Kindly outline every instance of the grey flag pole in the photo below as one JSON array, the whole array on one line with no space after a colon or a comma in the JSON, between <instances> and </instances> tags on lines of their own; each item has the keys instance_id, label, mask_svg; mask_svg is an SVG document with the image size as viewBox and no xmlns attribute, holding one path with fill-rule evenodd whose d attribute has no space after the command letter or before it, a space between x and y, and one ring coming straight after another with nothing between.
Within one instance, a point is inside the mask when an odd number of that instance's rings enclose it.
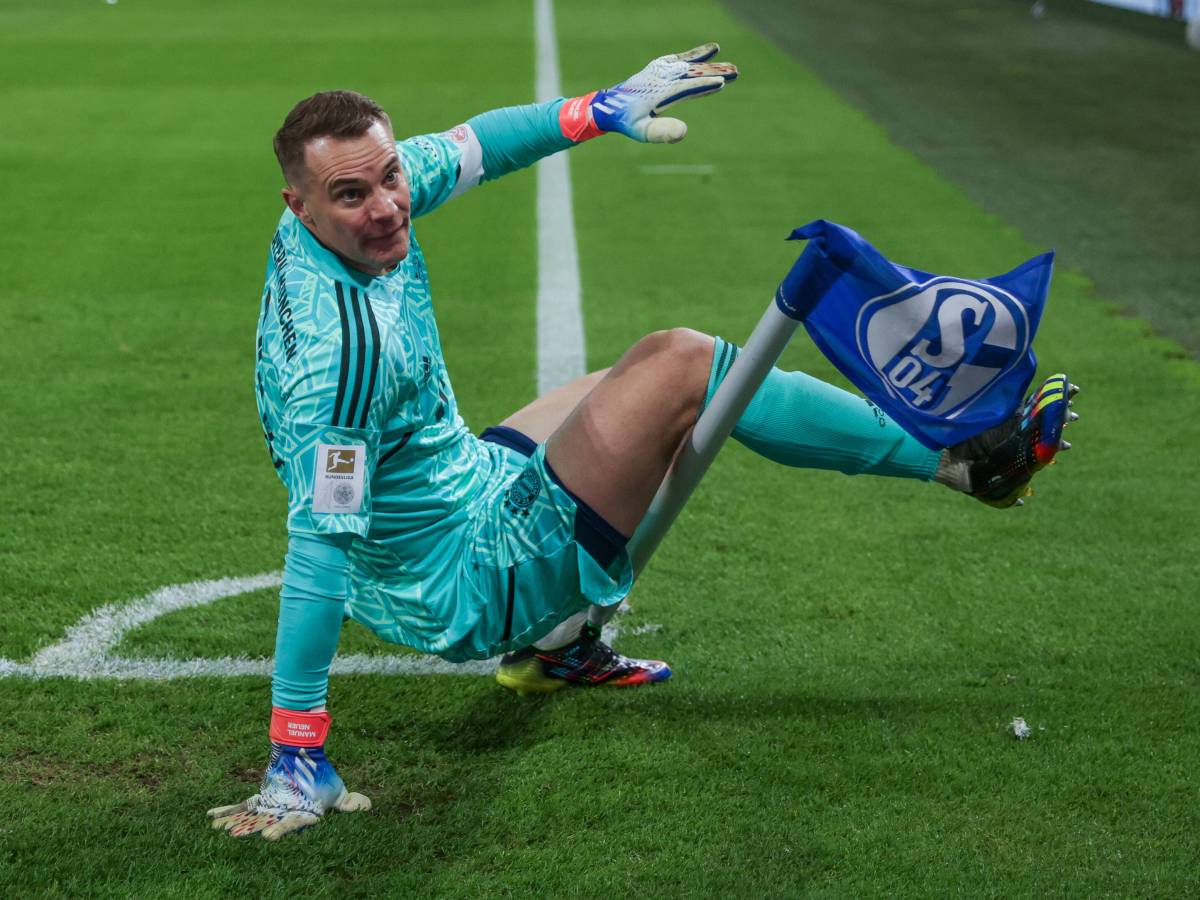
<instances>
[{"instance_id":1,"label":"grey flag pole","mask_svg":"<svg viewBox=\"0 0 1200 900\"><path fill-rule=\"evenodd\" d=\"M660 487L628 546L635 574L640 573L651 557L786 346L799 324L799 320L782 313L774 297L724 380L683 445L673 467Z\"/></svg>"}]
</instances>

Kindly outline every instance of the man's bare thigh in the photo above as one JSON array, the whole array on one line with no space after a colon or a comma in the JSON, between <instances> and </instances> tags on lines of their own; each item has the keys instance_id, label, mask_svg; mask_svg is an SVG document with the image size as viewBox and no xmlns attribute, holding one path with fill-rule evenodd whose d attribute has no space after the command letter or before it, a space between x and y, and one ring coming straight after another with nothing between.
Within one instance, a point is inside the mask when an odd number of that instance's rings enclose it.
<instances>
[{"instance_id":1,"label":"man's bare thigh","mask_svg":"<svg viewBox=\"0 0 1200 900\"><path fill-rule=\"evenodd\" d=\"M504 420L501 424L519 431L538 443L544 443L561 426L568 416L582 400L607 374L611 369L604 369L581 377L543 395Z\"/></svg>"},{"instance_id":2,"label":"man's bare thigh","mask_svg":"<svg viewBox=\"0 0 1200 900\"><path fill-rule=\"evenodd\" d=\"M713 338L695 331L678 329L649 335L636 344L572 406L547 441L547 461L563 483L621 533L631 536L670 466L681 440L693 425L703 403L712 360ZM547 404L543 423L548 423L567 403L562 406Z\"/></svg>"}]
</instances>

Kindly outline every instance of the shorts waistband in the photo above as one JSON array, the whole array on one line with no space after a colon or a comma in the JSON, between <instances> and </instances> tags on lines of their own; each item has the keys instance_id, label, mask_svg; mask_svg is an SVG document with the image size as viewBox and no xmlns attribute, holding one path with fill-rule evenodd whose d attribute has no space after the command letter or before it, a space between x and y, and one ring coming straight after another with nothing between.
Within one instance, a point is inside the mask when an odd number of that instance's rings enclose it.
<instances>
[{"instance_id":1,"label":"shorts waistband","mask_svg":"<svg viewBox=\"0 0 1200 900\"><path fill-rule=\"evenodd\" d=\"M533 439L516 429L508 426L499 425L488 427L481 434L479 439L507 447L528 457L532 457L538 446Z\"/></svg>"}]
</instances>

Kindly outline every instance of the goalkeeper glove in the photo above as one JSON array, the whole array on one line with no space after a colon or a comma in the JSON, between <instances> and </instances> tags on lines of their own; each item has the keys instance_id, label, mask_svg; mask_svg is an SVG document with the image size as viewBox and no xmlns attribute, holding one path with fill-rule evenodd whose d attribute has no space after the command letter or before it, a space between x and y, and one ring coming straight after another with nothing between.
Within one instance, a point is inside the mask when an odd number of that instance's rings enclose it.
<instances>
[{"instance_id":1,"label":"goalkeeper glove","mask_svg":"<svg viewBox=\"0 0 1200 900\"><path fill-rule=\"evenodd\" d=\"M651 61L643 70L611 88L567 100L560 109L559 117L563 135L578 143L606 132L616 131L641 142L676 143L687 134L687 124L675 118L658 118L661 111L679 101L716 92L738 77L738 70L733 64L708 62L719 50L719 44L708 43L681 53L663 56Z\"/></svg>"},{"instance_id":2,"label":"goalkeeper glove","mask_svg":"<svg viewBox=\"0 0 1200 900\"><path fill-rule=\"evenodd\" d=\"M331 719L325 711L304 713L272 708L270 759L258 793L241 803L208 810L213 828L222 829L236 837L244 837L259 833L267 840L274 841L289 833L301 830L319 822L326 811L348 812L370 810L370 800L361 794L348 792L337 772L325 757L323 746Z\"/></svg>"}]
</instances>

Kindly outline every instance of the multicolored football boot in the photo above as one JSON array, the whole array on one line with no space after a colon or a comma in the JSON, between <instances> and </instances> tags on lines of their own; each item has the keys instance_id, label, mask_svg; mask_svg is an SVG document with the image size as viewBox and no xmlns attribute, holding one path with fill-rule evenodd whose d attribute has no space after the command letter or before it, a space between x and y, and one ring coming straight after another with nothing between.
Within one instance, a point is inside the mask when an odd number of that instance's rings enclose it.
<instances>
[{"instance_id":1,"label":"multicolored football boot","mask_svg":"<svg viewBox=\"0 0 1200 900\"><path fill-rule=\"evenodd\" d=\"M496 677L498 683L522 695L553 692L565 686L632 686L663 681L670 677L672 671L664 661L627 658L616 652L601 639L601 629L590 623L585 623L577 640L563 647L552 650L543 650L532 646L502 657Z\"/></svg>"},{"instance_id":2,"label":"multicolored football boot","mask_svg":"<svg viewBox=\"0 0 1200 900\"><path fill-rule=\"evenodd\" d=\"M1023 497L1032 494L1030 482L1034 474L1053 463L1058 452L1071 449L1071 444L1063 439L1063 429L1079 416L1071 410L1071 399L1080 390L1062 374L1055 374L1046 379L1009 420L949 449L951 458L967 462L971 486L970 494L988 505L1000 508L1023 504Z\"/></svg>"}]
</instances>

